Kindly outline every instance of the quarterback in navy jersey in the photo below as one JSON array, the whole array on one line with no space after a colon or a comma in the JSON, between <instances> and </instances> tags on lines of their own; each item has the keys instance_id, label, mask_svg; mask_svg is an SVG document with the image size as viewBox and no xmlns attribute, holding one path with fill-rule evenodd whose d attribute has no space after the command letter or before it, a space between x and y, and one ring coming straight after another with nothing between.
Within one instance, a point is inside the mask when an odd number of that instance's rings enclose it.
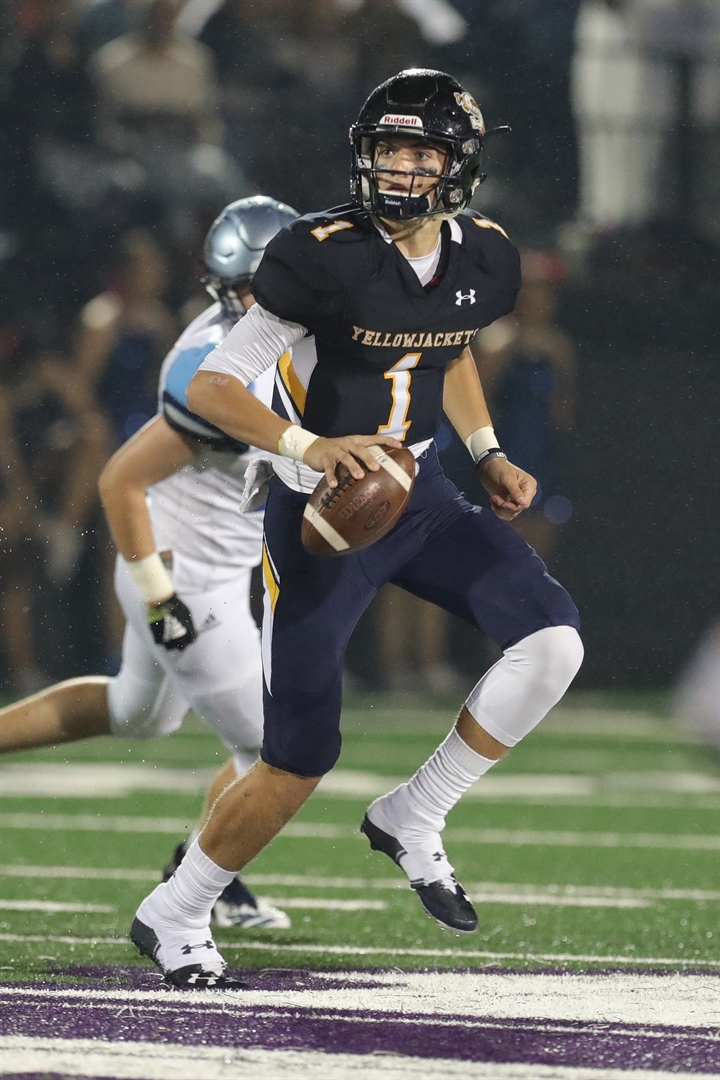
<instances>
[{"instance_id":1,"label":"quarterback in navy jersey","mask_svg":"<svg viewBox=\"0 0 720 1080\"><path fill-rule=\"evenodd\" d=\"M381 231L367 210L351 205L303 218L280 233L270 245L255 280L256 297L263 308L282 319L301 324L315 340L317 359L308 390L302 425L323 437L345 436L349 431L395 433L410 445L434 437L441 421L445 367L471 343L478 330L511 311L520 285L519 255L499 225L467 210L440 226L438 263L429 286L423 284L385 230ZM398 424L389 423L393 372L412 371L408 410Z\"/></svg>"},{"instance_id":2,"label":"quarterback in navy jersey","mask_svg":"<svg viewBox=\"0 0 720 1080\"><path fill-rule=\"evenodd\" d=\"M266 506L263 565L266 586L263 631L264 735L260 762L223 795L171 881L155 889L139 907L130 936L174 984L235 987L209 932L209 914L216 895L285 825L335 763L340 751L341 674L346 644L362 612L388 580L482 629L503 650L503 658L482 677L467 699L449 736L411 779L370 805L361 827L373 848L387 854L404 871L427 913L458 933L475 931L478 919L443 848L445 816L467 789L542 719L571 683L582 660L577 610L534 552L506 523L531 504L536 481L507 460L497 442L469 345L478 330L511 310L520 284L518 254L499 225L466 209L480 178L485 125L476 101L453 79L442 72L412 69L390 79L371 94L351 132L353 203L293 221L270 242L254 280L255 306L203 362L187 389L188 407L231 437L269 452L274 470ZM390 532L369 547L331 559L310 555L301 544L301 524L308 496L323 477L334 487L340 462L357 478L377 467L375 446L408 447L416 459L416 483L405 511ZM489 511L469 504L442 473L433 442L443 410L467 446L492 501ZM264 406L247 388L277 362L272 410Z\"/></svg>"}]
</instances>

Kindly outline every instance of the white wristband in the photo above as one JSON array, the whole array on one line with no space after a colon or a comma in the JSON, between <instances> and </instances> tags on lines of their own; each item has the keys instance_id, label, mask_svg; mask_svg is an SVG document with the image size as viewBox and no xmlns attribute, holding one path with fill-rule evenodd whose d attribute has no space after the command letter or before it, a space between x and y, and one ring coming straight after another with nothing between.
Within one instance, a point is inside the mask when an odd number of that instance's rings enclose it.
<instances>
[{"instance_id":1,"label":"white wristband","mask_svg":"<svg viewBox=\"0 0 720 1080\"><path fill-rule=\"evenodd\" d=\"M485 426L475 431L465 440L465 444L471 456L476 463L491 449L499 449L499 444L492 426Z\"/></svg>"},{"instance_id":2,"label":"white wristband","mask_svg":"<svg viewBox=\"0 0 720 1080\"><path fill-rule=\"evenodd\" d=\"M296 425L291 425L280 438L278 444L278 451L281 456L303 462L305 451L320 437Z\"/></svg>"},{"instance_id":3,"label":"white wristband","mask_svg":"<svg viewBox=\"0 0 720 1080\"><path fill-rule=\"evenodd\" d=\"M154 552L141 560L125 561L131 575L139 589L146 604L156 604L168 599L174 594L175 590L170 576L164 565L158 552Z\"/></svg>"}]
</instances>

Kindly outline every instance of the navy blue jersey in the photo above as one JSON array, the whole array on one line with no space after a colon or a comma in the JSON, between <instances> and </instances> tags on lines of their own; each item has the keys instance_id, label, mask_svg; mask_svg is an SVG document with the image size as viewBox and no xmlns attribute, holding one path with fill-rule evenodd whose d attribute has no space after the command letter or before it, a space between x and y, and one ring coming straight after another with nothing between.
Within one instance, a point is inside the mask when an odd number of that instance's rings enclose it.
<instances>
[{"instance_id":1,"label":"navy blue jersey","mask_svg":"<svg viewBox=\"0 0 720 1080\"><path fill-rule=\"evenodd\" d=\"M442 249L437 277L425 288L395 244L387 241L364 210L350 205L297 219L271 240L253 282L253 292L262 307L280 318L301 324L315 339L317 360L308 383L302 425L320 436L335 437L351 434L388 434L413 444L433 438L441 421L444 369L467 347L478 330L511 311L520 285L519 255L501 227L469 210L441 226Z\"/></svg>"}]
</instances>

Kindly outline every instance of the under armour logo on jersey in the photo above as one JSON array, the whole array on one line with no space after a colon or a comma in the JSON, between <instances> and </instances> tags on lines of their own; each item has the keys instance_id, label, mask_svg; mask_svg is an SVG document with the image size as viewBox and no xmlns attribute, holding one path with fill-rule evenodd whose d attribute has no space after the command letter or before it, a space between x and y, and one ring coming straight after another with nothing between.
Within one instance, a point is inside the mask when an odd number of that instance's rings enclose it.
<instances>
[{"instance_id":1,"label":"under armour logo on jersey","mask_svg":"<svg viewBox=\"0 0 720 1080\"><path fill-rule=\"evenodd\" d=\"M181 951L185 955L190 955L193 950L201 949L205 948L209 949L213 949L213 940L207 940L203 942L193 945L187 944L183 946Z\"/></svg>"},{"instance_id":2,"label":"under armour logo on jersey","mask_svg":"<svg viewBox=\"0 0 720 1080\"><path fill-rule=\"evenodd\" d=\"M476 304L475 293L475 289L471 288L468 294L463 294L461 290L456 291L456 306L461 306L463 302L467 301L471 305Z\"/></svg>"}]
</instances>

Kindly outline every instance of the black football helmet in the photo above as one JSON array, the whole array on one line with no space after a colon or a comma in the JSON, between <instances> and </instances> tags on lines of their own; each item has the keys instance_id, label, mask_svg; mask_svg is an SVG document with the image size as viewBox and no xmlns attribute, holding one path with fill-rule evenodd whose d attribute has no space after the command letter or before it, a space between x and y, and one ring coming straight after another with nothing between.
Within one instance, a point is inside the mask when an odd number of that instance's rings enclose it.
<instances>
[{"instance_id":1,"label":"black football helmet","mask_svg":"<svg viewBox=\"0 0 720 1080\"><path fill-rule=\"evenodd\" d=\"M486 130L482 114L475 100L454 78L440 71L425 69L407 69L383 83L367 99L355 124L350 129L352 156L351 186L354 201L372 213L385 218L404 219L454 214L466 207L476 187L485 178L481 173L481 158ZM377 181L379 174L397 174L397 170L377 169L374 158L376 142L384 135L413 135L447 151L445 165L436 186L424 195L414 195L411 187L407 194L380 191Z\"/></svg>"},{"instance_id":2,"label":"black football helmet","mask_svg":"<svg viewBox=\"0 0 720 1080\"><path fill-rule=\"evenodd\" d=\"M234 319L245 312L238 295L248 287L263 255L266 246L279 230L300 216L293 208L272 198L258 195L233 202L226 206L210 227L204 245L204 260L208 273L202 280L213 299L220 300L227 315Z\"/></svg>"}]
</instances>

